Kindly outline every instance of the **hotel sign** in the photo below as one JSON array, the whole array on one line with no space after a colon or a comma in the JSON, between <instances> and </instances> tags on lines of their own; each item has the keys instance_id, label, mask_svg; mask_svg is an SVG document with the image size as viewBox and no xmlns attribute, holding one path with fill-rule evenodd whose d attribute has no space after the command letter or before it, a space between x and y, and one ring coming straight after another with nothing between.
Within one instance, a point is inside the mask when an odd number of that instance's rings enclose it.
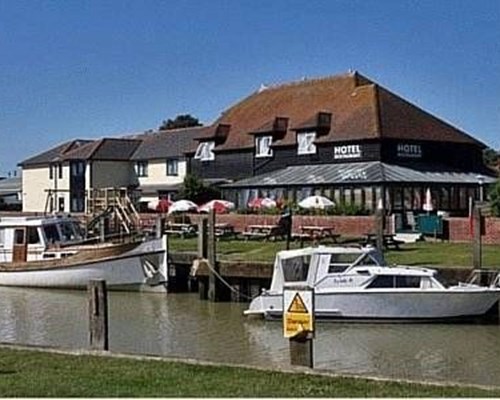
<instances>
[{"instance_id":1,"label":"hotel sign","mask_svg":"<svg viewBox=\"0 0 500 400\"><path fill-rule=\"evenodd\" d=\"M397 143L397 157L404 158L422 158L422 146L418 144L399 143L398 145Z\"/></svg>"},{"instance_id":2,"label":"hotel sign","mask_svg":"<svg viewBox=\"0 0 500 400\"><path fill-rule=\"evenodd\" d=\"M360 145L344 145L340 146L334 146L334 159L346 159L361 158L362 154L362 150Z\"/></svg>"}]
</instances>

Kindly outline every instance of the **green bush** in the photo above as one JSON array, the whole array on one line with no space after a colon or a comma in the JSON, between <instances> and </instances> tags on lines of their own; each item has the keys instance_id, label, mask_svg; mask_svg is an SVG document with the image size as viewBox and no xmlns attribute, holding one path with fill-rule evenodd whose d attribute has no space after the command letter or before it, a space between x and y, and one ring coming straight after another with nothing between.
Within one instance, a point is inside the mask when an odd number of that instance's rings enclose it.
<instances>
[{"instance_id":1,"label":"green bush","mask_svg":"<svg viewBox=\"0 0 500 400\"><path fill-rule=\"evenodd\" d=\"M496 183L491 189L489 193L490 204L492 213L495 216L500 217L500 180L496 182Z\"/></svg>"}]
</instances>

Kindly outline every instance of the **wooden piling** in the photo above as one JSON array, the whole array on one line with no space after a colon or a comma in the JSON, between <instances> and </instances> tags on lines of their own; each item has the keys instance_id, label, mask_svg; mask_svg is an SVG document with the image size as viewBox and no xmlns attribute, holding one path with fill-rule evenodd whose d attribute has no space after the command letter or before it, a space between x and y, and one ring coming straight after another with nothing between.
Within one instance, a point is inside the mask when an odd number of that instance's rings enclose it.
<instances>
[{"instance_id":1,"label":"wooden piling","mask_svg":"<svg viewBox=\"0 0 500 400\"><path fill-rule=\"evenodd\" d=\"M208 220L208 227L207 250L207 255L208 263L210 267L209 271L208 288L208 300L214 302L218 301L220 296L219 289L219 284L218 277L215 275L219 273L219 268L216 261L216 249L215 226L215 210L211 209L209 213Z\"/></svg>"},{"instance_id":2,"label":"wooden piling","mask_svg":"<svg viewBox=\"0 0 500 400\"><path fill-rule=\"evenodd\" d=\"M207 258L208 254L207 255L208 247L208 223L207 218L204 217L199 220L198 227L198 258Z\"/></svg>"},{"instance_id":3,"label":"wooden piling","mask_svg":"<svg viewBox=\"0 0 500 400\"><path fill-rule=\"evenodd\" d=\"M103 280L90 280L87 287L89 306L89 340L90 348L94 350L109 350L108 329L108 315L106 282Z\"/></svg>"},{"instance_id":4,"label":"wooden piling","mask_svg":"<svg viewBox=\"0 0 500 400\"><path fill-rule=\"evenodd\" d=\"M482 232L482 219L481 210L476 204L473 207L473 269L480 269L482 266L482 236L481 238Z\"/></svg>"},{"instance_id":5,"label":"wooden piling","mask_svg":"<svg viewBox=\"0 0 500 400\"><path fill-rule=\"evenodd\" d=\"M157 238L161 238L163 233L164 228L164 224L165 220L161 216L157 216L156 218L155 227L155 237Z\"/></svg>"},{"instance_id":6,"label":"wooden piling","mask_svg":"<svg viewBox=\"0 0 500 400\"><path fill-rule=\"evenodd\" d=\"M289 339L290 359L291 365L302 366L306 367L313 368L314 363L313 356L313 339L307 335L298 335L295 337Z\"/></svg>"},{"instance_id":7,"label":"wooden piling","mask_svg":"<svg viewBox=\"0 0 500 400\"><path fill-rule=\"evenodd\" d=\"M376 233L376 246L379 251L382 252L384 251L384 232L385 214L384 209L381 207L377 207L375 215Z\"/></svg>"}]
</instances>

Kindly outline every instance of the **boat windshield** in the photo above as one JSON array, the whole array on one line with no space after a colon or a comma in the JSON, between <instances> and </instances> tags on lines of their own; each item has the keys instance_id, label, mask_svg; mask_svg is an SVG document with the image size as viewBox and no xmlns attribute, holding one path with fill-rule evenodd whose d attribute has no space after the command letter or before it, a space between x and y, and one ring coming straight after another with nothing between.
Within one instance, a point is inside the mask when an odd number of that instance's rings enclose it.
<instances>
[{"instance_id":1,"label":"boat windshield","mask_svg":"<svg viewBox=\"0 0 500 400\"><path fill-rule=\"evenodd\" d=\"M311 256L309 255L304 255L296 257L283 259L281 261L281 265L285 282L302 282L307 280L307 278Z\"/></svg>"},{"instance_id":2,"label":"boat windshield","mask_svg":"<svg viewBox=\"0 0 500 400\"><path fill-rule=\"evenodd\" d=\"M78 241L82 240L84 236L82 230L80 226L77 222L73 221L63 221L56 224L48 224L43 226L44 234L48 243L61 243Z\"/></svg>"},{"instance_id":3,"label":"boat windshield","mask_svg":"<svg viewBox=\"0 0 500 400\"><path fill-rule=\"evenodd\" d=\"M78 223L77 223L73 221L69 221L67 222L63 222L59 224L61 233L62 240L63 242L74 241L82 240L83 236L81 228Z\"/></svg>"}]
</instances>

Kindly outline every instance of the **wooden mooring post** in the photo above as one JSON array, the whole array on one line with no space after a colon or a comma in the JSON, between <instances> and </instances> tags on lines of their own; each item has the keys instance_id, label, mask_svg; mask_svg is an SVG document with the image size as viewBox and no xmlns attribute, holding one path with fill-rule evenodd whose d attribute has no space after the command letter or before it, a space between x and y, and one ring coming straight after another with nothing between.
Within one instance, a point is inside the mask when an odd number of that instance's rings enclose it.
<instances>
[{"instance_id":1,"label":"wooden mooring post","mask_svg":"<svg viewBox=\"0 0 500 400\"><path fill-rule=\"evenodd\" d=\"M385 216L385 212L382 204L378 204L375 214L376 236L376 246L379 251L382 252L384 251L384 236Z\"/></svg>"},{"instance_id":2,"label":"wooden mooring post","mask_svg":"<svg viewBox=\"0 0 500 400\"><path fill-rule=\"evenodd\" d=\"M109 350L108 329L108 315L106 282L103 280L90 280L87 287L89 306L89 342L91 350Z\"/></svg>"},{"instance_id":3,"label":"wooden mooring post","mask_svg":"<svg viewBox=\"0 0 500 400\"><path fill-rule=\"evenodd\" d=\"M314 364L313 349L313 344L315 328L314 305L314 289L307 286L285 285L283 293L283 327L284 337L289 339L290 361L292 365L303 366L313 368Z\"/></svg>"},{"instance_id":4,"label":"wooden mooring post","mask_svg":"<svg viewBox=\"0 0 500 400\"><path fill-rule=\"evenodd\" d=\"M207 252L208 250L208 221L206 217L200 219L198 226L198 250L197 255L199 259L206 259L208 256ZM205 279L198 279L198 291L200 300L207 300L208 290Z\"/></svg>"},{"instance_id":5,"label":"wooden mooring post","mask_svg":"<svg viewBox=\"0 0 500 400\"><path fill-rule=\"evenodd\" d=\"M483 220L481 210L481 208L474 204L472 212L473 214L473 268L478 269L482 268L482 242Z\"/></svg>"},{"instance_id":6,"label":"wooden mooring post","mask_svg":"<svg viewBox=\"0 0 500 400\"><path fill-rule=\"evenodd\" d=\"M216 260L216 249L215 226L215 210L213 209L209 211L208 221L207 258L209 266L208 293L208 300L214 302L219 301L220 297L220 290L219 279L216 274L219 274L219 267Z\"/></svg>"}]
</instances>

